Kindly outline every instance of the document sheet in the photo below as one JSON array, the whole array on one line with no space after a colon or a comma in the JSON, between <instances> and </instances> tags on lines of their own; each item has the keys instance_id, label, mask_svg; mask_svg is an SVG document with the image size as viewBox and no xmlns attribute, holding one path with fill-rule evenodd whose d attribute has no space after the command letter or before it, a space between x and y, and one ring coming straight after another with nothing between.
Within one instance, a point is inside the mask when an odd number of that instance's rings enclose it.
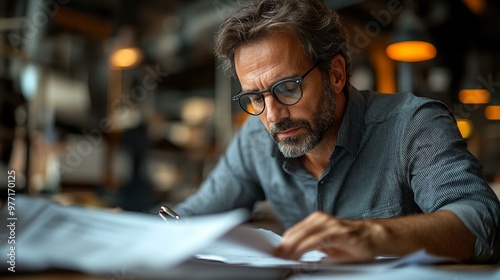
<instances>
[{"instance_id":1,"label":"document sheet","mask_svg":"<svg viewBox=\"0 0 500 280\"><path fill-rule=\"evenodd\" d=\"M16 270L39 270L49 268L62 268L94 273L109 273L113 271L125 269L132 271L163 270L176 265L190 258L199 250L211 244L231 229L248 219L248 212L241 210L237 210L223 214L195 217L174 223L167 223L155 215L126 212L117 213L104 210L96 210L79 207L70 207L59 205L44 199L18 195L16 199L16 209L15 216L10 216L5 206L1 209L0 218L3 222L10 218L14 225L11 231L0 231L0 267L12 266L7 262L13 258ZM8 244L8 237L15 234L14 244ZM13 252L14 256L9 256L8 252Z\"/></svg>"},{"instance_id":2,"label":"document sheet","mask_svg":"<svg viewBox=\"0 0 500 280\"><path fill-rule=\"evenodd\" d=\"M246 226L238 226L230 231L221 238L217 240L206 248L196 254L197 259L202 259L222 262L232 264L257 266L262 267L272 267L295 266L304 264L310 262L320 262L326 255L319 251L312 251L303 255L301 259L297 261L278 258L272 255L273 250L280 242L282 237L269 230L263 229L258 229Z\"/></svg>"}]
</instances>

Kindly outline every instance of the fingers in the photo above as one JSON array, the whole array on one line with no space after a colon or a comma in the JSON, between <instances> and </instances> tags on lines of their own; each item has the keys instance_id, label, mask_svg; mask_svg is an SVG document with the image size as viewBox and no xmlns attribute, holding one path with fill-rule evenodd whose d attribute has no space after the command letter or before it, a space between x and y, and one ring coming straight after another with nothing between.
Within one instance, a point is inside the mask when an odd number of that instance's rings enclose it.
<instances>
[{"instance_id":1,"label":"fingers","mask_svg":"<svg viewBox=\"0 0 500 280\"><path fill-rule=\"evenodd\" d=\"M337 261L344 262L361 261L365 261L373 259L375 255L375 246L373 245L372 232L376 227L371 223L367 221L348 221L337 219L324 213L316 212L297 224L286 232L283 236L282 244L276 248L275 255L279 257L295 259L299 259L305 252L317 249L322 251Z\"/></svg>"},{"instance_id":2,"label":"fingers","mask_svg":"<svg viewBox=\"0 0 500 280\"><path fill-rule=\"evenodd\" d=\"M288 230L284 233L282 242L276 250L275 254L280 257L293 259L297 259L306 252L316 249L320 243L328 239L328 229L335 230L335 222L332 217L320 212L315 212Z\"/></svg>"}]
</instances>

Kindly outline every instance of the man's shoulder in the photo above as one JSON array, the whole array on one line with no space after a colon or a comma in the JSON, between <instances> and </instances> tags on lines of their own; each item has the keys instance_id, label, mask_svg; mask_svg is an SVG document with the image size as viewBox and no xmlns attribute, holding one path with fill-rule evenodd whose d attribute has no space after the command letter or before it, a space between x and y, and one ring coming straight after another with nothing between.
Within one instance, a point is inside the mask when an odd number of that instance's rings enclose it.
<instances>
[{"instance_id":1,"label":"man's shoulder","mask_svg":"<svg viewBox=\"0 0 500 280\"><path fill-rule=\"evenodd\" d=\"M365 122L384 122L393 119L398 118L412 117L419 109L426 108L442 112L448 110L446 105L440 101L414 95L413 93L408 92L404 92L393 94L382 94L371 91L360 91L367 101L367 108Z\"/></svg>"}]
</instances>

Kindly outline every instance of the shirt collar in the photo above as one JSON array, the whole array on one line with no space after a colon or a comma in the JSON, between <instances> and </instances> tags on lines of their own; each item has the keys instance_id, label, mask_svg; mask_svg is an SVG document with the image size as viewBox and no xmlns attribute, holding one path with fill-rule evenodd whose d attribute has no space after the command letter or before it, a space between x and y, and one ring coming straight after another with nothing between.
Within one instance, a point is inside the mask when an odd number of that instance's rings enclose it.
<instances>
[{"instance_id":1,"label":"shirt collar","mask_svg":"<svg viewBox=\"0 0 500 280\"><path fill-rule=\"evenodd\" d=\"M343 119L341 123L337 137L336 146L342 146L350 152L356 154L358 151L363 132L363 130L366 108L364 97L358 90L353 87L352 86L350 92L346 96L346 107Z\"/></svg>"}]
</instances>

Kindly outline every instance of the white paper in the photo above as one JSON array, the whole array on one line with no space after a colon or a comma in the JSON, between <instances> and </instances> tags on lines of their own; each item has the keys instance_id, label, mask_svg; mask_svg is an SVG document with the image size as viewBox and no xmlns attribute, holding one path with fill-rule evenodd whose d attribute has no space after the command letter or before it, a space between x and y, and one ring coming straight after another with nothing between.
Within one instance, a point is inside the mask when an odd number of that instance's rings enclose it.
<instances>
[{"instance_id":1,"label":"white paper","mask_svg":"<svg viewBox=\"0 0 500 280\"><path fill-rule=\"evenodd\" d=\"M269 230L261 229L257 229L245 226L239 226L230 231L212 244L195 255L197 258L207 260L224 262L230 264L249 265L263 267L279 267L300 265L306 262L319 262L326 255L319 251L312 251L304 254L299 261L289 260L275 257L271 254L281 241L282 237Z\"/></svg>"},{"instance_id":2,"label":"white paper","mask_svg":"<svg viewBox=\"0 0 500 280\"><path fill-rule=\"evenodd\" d=\"M16 206L15 216L9 216L6 207L1 208L0 216L2 221L16 217L15 244L11 245L7 244L8 233L0 235L0 267L9 266L7 255L10 246L15 246L15 256L16 269L29 270L39 270L49 268L59 268L75 270L91 273L109 273L122 270L133 271L162 270L176 265L192 257L196 251L212 243L232 228L246 220L248 213L242 210L237 210L223 214L195 217L168 224L155 215L126 212L117 213L101 210L94 210L77 207L65 207L42 199L18 195L15 202Z\"/></svg>"}]
</instances>

